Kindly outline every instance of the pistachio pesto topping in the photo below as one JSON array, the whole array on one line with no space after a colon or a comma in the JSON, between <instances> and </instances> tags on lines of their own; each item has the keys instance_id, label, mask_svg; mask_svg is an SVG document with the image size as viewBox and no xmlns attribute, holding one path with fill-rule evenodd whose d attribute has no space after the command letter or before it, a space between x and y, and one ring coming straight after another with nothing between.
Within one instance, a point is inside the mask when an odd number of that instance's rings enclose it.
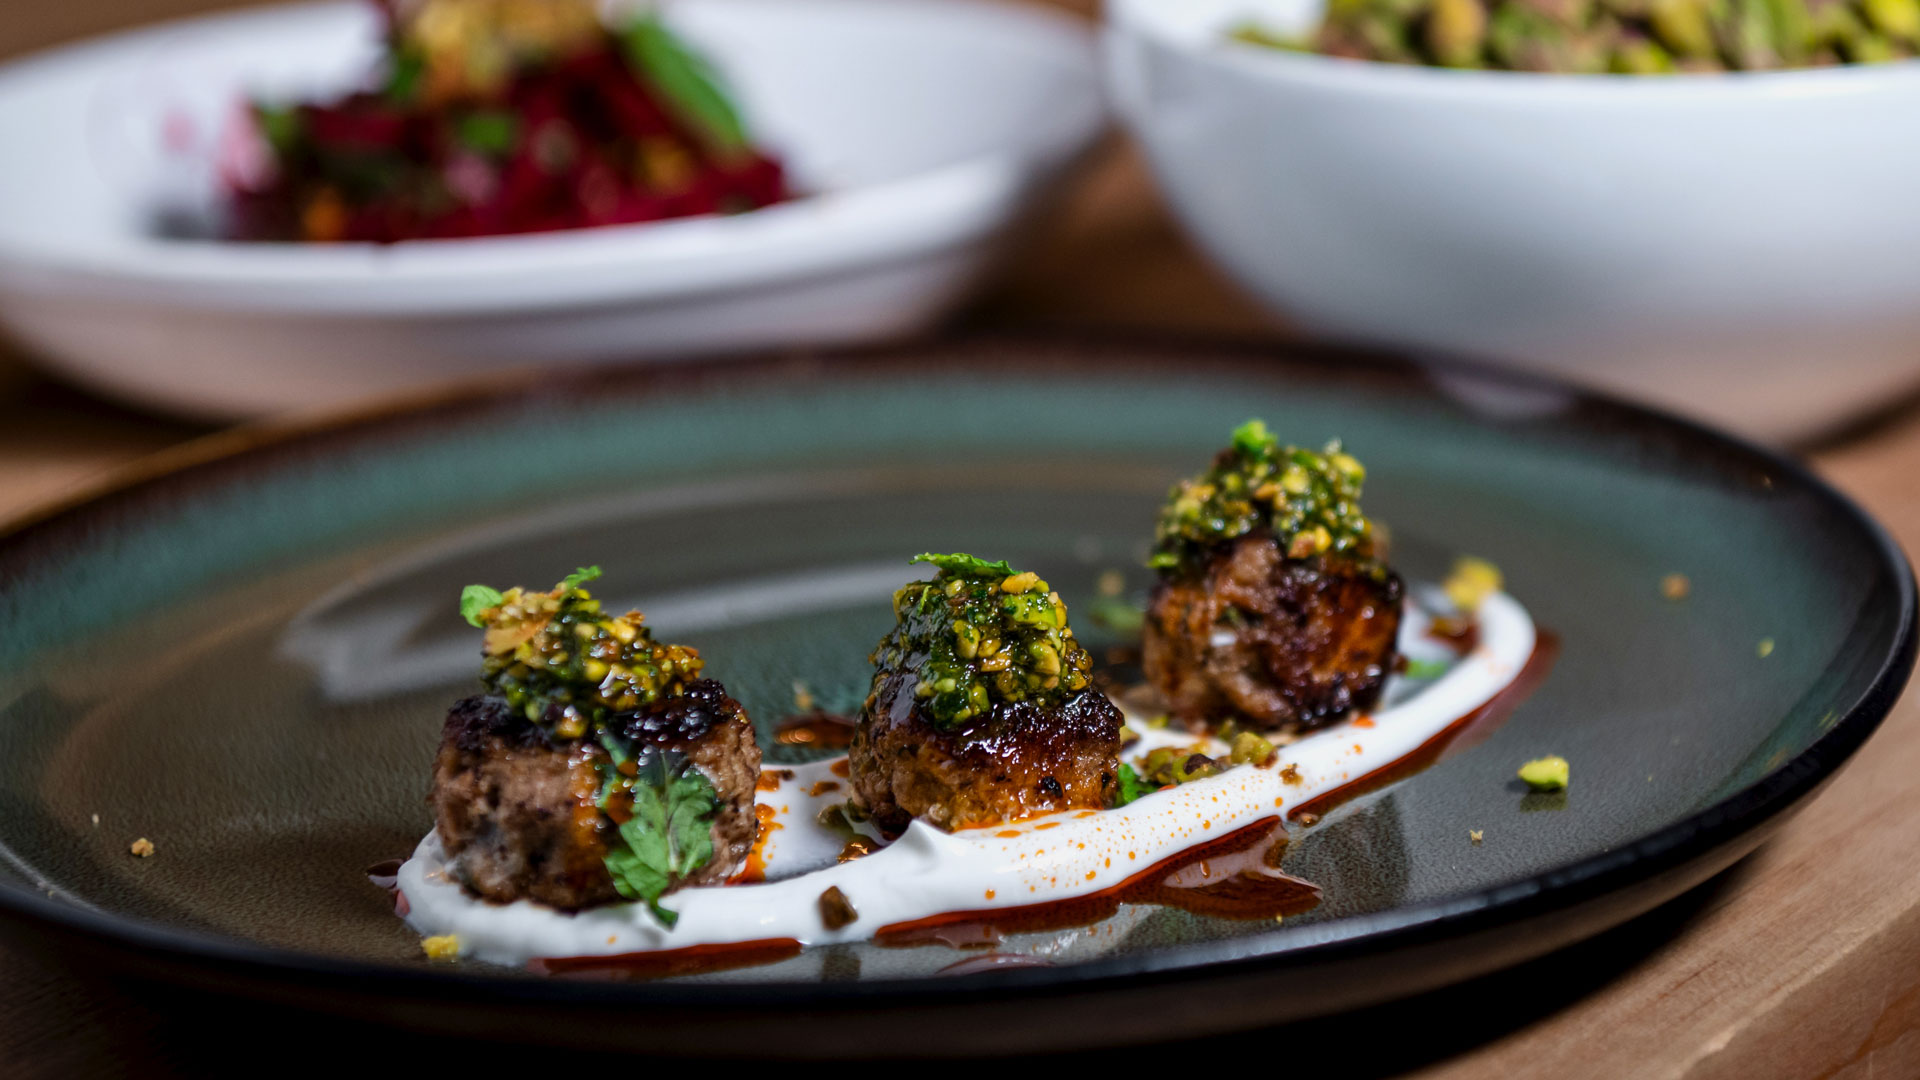
<instances>
[{"instance_id":1,"label":"pistachio pesto topping","mask_svg":"<svg viewBox=\"0 0 1920 1080\"><path fill-rule=\"evenodd\" d=\"M882 672L912 668L918 675L914 695L934 726L950 730L1002 703L1030 702L1049 709L1063 703L1088 685L1092 661L1068 627L1067 610L1059 595L1033 572L1016 572L1007 562L989 562L970 555L921 554L911 561L931 564L938 570L931 580L913 582L894 593L895 625L871 657Z\"/></svg>"},{"instance_id":2,"label":"pistachio pesto topping","mask_svg":"<svg viewBox=\"0 0 1920 1080\"><path fill-rule=\"evenodd\" d=\"M1196 570L1216 546L1262 529L1269 530L1287 557L1342 556L1369 563L1374 559L1373 528L1358 504L1366 470L1334 440L1319 452L1280 443L1257 418L1234 430L1231 446L1220 452L1207 472L1179 482L1170 493L1156 526L1156 543L1148 564L1165 572Z\"/></svg>"},{"instance_id":3,"label":"pistachio pesto topping","mask_svg":"<svg viewBox=\"0 0 1920 1080\"><path fill-rule=\"evenodd\" d=\"M469 622L484 629L482 681L531 722L551 725L552 735L575 739L599 730L611 714L635 711L664 699L684 694L689 683L699 678L704 663L695 649L655 642L639 611L617 616L607 614L583 585L601 575L598 566L576 571L549 592L530 592L517 587L502 593L485 586L468 586L462 595L461 610Z\"/></svg>"}]
</instances>

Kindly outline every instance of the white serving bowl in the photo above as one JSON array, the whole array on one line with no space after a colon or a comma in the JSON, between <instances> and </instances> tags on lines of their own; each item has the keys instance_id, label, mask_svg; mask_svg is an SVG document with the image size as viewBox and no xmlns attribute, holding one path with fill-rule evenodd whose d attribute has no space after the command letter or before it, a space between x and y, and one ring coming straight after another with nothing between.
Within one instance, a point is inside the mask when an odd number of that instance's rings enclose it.
<instances>
[{"instance_id":1,"label":"white serving bowl","mask_svg":"<svg viewBox=\"0 0 1920 1080\"><path fill-rule=\"evenodd\" d=\"M1224 31L1251 16L1288 30L1313 25L1315 0L1109 0L1107 58L1115 106L1145 145L1158 179L1187 230L1243 285L1311 331L1347 339L1500 358L1660 403L1768 438L1813 434L1920 384L1920 63L1758 74L1677 77L1559 76L1419 68L1280 52L1224 40Z\"/></svg>"},{"instance_id":2,"label":"white serving bowl","mask_svg":"<svg viewBox=\"0 0 1920 1080\"><path fill-rule=\"evenodd\" d=\"M153 223L159 207L202 213L218 200L215 149L242 95L309 96L348 88L377 56L374 18L359 1L282 7L173 23L44 54L0 69L0 317L53 367L109 393L179 412L225 418L327 407L500 368L881 339L925 327L963 296L1052 177L1095 138L1105 123L1092 35L1068 17L981 0L676 0L667 18L712 56L734 87L758 139L779 153L810 196L754 213L516 237L374 245L298 246L161 239Z\"/></svg>"}]
</instances>

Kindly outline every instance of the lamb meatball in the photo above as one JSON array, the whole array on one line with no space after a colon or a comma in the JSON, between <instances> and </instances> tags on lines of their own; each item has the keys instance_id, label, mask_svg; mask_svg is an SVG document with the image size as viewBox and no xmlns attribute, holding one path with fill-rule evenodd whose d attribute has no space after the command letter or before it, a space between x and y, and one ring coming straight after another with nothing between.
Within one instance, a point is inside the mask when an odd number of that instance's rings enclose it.
<instances>
[{"instance_id":1,"label":"lamb meatball","mask_svg":"<svg viewBox=\"0 0 1920 1080\"><path fill-rule=\"evenodd\" d=\"M895 594L896 624L872 656L877 669L848 751L853 800L887 832L901 832L916 816L946 829L977 827L1073 808L1101 809L1110 803L1117 779L1122 716L1088 680L1092 660L1074 639L1059 595L1031 573L1015 573L1008 564L957 556L920 556L940 569L931 580L913 583Z\"/></svg>"},{"instance_id":2,"label":"lamb meatball","mask_svg":"<svg viewBox=\"0 0 1920 1080\"><path fill-rule=\"evenodd\" d=\"M1403 583L1381 560L1371 525L1357 504L1365 470L1335 443L1319 453L1281 445L1257 421L1241 428L1207 473L1178 485L1161 516L1154 560L1162 575L1151 596L1143 633L1143 669L1175 715L1197 728L1233 721L1243 726L1307 729L1328 724L1349 711L1373 706L1395 662Z\"/></svg>"},{"instance_id":3,"label":"lamb meatball","mask_svg":"<svg viewBox=\"0 0 1920 1080\"><path fill-rule=\"evenodd\" d=\"M645 900L669 923L658 898L680 887L723 882L742 866L758 835L754 801L761 756L748 715L716 680L699 677L704 663L691 648L655 642L640 615L606 616L581 584L593 575L584 571L548 593L477 591L462 607L486 631L483 681L490 692L458 702L447 718L430 798L450 870L469 890L492 902L531 900L570 910L623 900ZM707 825L696 835L683 828L689 820Z\"/></svg>"}]
</instances>

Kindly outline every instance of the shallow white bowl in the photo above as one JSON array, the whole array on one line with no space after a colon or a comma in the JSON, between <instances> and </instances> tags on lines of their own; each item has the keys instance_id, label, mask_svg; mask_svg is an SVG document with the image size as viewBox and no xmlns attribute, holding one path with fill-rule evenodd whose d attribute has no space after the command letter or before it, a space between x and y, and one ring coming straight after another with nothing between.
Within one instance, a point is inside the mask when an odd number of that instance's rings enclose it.
<instances>
[{"instance_id":1,"label":"shallow white bowl","mask_svg":"<svg viewBox=\"0 0 1920 1080\"><path fill-rule=\"evenodd\" d=\"M107 392L180 412L221 418L321 408L500 368L878 339L922 328L957 302L1052 176L1096 137L1105 120L1091 35L1066 17L978 0L677 0L667 17L712 55L734 86L757 137L782 155L811 197L749 214L506 238L337 246L258 245L161 239L153 221L162 208L202 213L216 201L215 145L244 93L284 98L346 89L376 56L375 25L364 3L344 2L284 7L180 22L40 55L0 70L0 317L55 368Z\"/></svg>"},{"instance_id":2,"label":"shallow white bowl","mask_svg":"<svg viewBox=\"0 0 1920 1080\"><path fill-rule=\"evenodd\" d=\"M1109 0L1108 63L1116 106L1145 144L1159 181L1186 227L1245 287L1311 330L1342 338L1495 357L1638 396L1772 438L1807 436L1915 386L1920 368L1920 63L1747 75L1647 78L1446 71L1278 52L1224 40L1224 31L1251 15L1284 28L1308 27L1317 15L1315 0Z\"/></svg>"}]
</instances>

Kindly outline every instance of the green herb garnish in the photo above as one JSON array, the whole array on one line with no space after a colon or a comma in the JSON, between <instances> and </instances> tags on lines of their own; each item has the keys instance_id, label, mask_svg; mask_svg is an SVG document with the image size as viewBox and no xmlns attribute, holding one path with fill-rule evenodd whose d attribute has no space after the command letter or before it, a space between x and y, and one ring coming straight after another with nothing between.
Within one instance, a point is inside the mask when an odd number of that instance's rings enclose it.
<instances>
[{"instance_id":1,"label":"green herb garnish","mask_svg":"<svg viewBox=\"0 0 1920 1080\"><path fill-rule=\"evenodd\" d=\"M1444 675L1451 669L1452 665L1445 661L1408 659L1403 673L1407 678L1422 680L1436 679Z\"/></svg>"},{"instance_id":2,"label":"green herb garnish","mask_svg":"<svg viewBox=\"0 0 1920 1080\"><path fill-rule=\"evenodd\" d=\"M1383 574L1375 561L1372 525L1361 512L1359 502L1365 471L1359 461L1344 452L1336 439L1319 452L1280 444L1262 421L1256 419L1241 425L1207 471L1177 484L1170 494L1156 525L1156 544L1148 564L1167 573L1195 572L1218 545L1263 529L1271 532L1287 558L1340 557L1353 559Z\"/></svg>"},{"instance_id":3,"label":"green herb garnish","mask_svg":"<svg viewBox=\"0 0 1920 1080\"><path fill-rule=\"evenodd\" d=\"M461 594L459 608L461 616L473 626L480 627L486 625L481 613L500 604L504 598L501 592L488 586L477 584L473 584L464 587Z\"/></svg>"},{"instance_id":4,"label":"green herb garnish","mask_svg":"<svg viewBox=\"0 0 1920 1080\"><path fill-rule=\"evenodd\" d=\"M1118 768L1118 780L1115 806L1125 806L1148 794L1161 789L1162 785L1141 778L1131 764L1123 763Z\"/></svg>"},{"instance_id":5,"label":"green herb garnish","mask_svg":"<svg viewBox=\"0 0 1920 1080\"><path fill-rule=\"evenodd\" d=\"M927 563L948 574L971 577L1006 577L1016 572L1008 561L1002 560L991 562L969 554L942 554L924 553L911 558L910 564Z\"/></svg>"},{"instance_id":6,"label":"green herb garnish","mask_svg":"<svg viewBox=\"0 0 1920 1080\"><path fill-rule=\"evenodd\" d=\"M749 146L744 124L711 65L704 58L689 50L656 14L646 12L629 23L621 35L628 62L635 72L662 93L681 118L703 134L712 149L722 152L741 152Z\"/></svg>"},{"instance_id":7,"label":"green herb garnish","mask_svg":"<svg viewBox=\"0 0 1920 1080\"><path fill-rule=\"evenodd\" d=\"M667 890L710 861L714 851L710 828L721 803L709 779L680 755L653 754L628 778L616 769L601 793L601 808L631 813L616 826L621 843L608 850L604 861L618 893L628 900L646 902L654 916L669 929L676 923L678 915L657 903Z\"/></svg>"}]
</instances>

